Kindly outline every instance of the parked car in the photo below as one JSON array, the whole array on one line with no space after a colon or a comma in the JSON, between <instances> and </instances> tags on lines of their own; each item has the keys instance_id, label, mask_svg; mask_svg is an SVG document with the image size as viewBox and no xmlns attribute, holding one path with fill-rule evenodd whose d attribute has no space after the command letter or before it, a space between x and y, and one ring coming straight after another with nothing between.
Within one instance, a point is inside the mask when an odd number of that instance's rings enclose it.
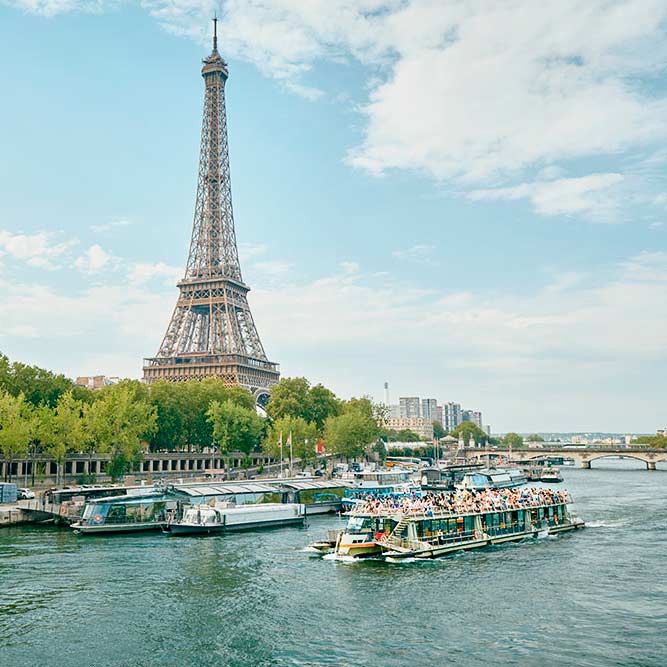
<instances>
[{"instance_id":1,"label":"parked car","mask_svg":"<svg viewBox=\"0 0 667 667\"><path fill-rule=\"evenodd\" d=\"M34 499L36 494L28 488L19 488L17 492L17 499L21 500Z\"/></svg>"},{"instance_id":2,"label":"parked car","mask_svg":"<svg viewBox=\"0 0 667 667\"><path fill-rule=\"evenodd\" d=\"M316 471L315 469L314 475L317 477L322 477L325 475L325 471L321 469L317 469Z\"/></svg>"}]
</instances>

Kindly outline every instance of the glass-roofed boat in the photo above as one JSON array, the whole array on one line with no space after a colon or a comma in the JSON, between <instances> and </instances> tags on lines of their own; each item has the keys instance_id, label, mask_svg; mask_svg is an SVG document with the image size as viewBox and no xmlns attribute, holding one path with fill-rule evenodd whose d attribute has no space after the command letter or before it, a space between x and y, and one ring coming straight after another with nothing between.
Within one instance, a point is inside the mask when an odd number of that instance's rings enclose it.
<instances>
[{"instance_id":1,"label":"glass-roofed boat","mask_svg":"<svg viewBox=\"0 0 667 667\"><path fill-rule=\"evenodd\" d=\"M126 495L92 499L85 504L80 520L70 526L81 535L94 534L159 530L165 526L170 512L175 512L178 500L163 493L148 493L144 495L130 496Z\"/></svg>"}]
</instances>

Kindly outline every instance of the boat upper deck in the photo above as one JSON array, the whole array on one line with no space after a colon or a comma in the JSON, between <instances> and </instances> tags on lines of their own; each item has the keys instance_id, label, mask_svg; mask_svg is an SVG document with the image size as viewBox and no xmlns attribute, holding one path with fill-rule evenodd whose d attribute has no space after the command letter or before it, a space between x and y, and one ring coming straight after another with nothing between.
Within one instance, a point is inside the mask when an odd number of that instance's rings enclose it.
<instances>
[{"instance_id":1,"label":"boat upper deck","mask_svg":"<svg viewBox=\"0 0 667 667\"><path fill-rule=\"evenodd\" d=\"M370 497L362 504L357 505L350 513L352 517L381 517L398 519L403 517L424 518L462 516L536 508L567 504L570 500L568 493L564 491L540 488L522 488L518 489L487 489L483 491L466 490L449 493L445 492L436 493L430 492L421 496L387 497L378 498Z\"/></svg>"}]
</instances>

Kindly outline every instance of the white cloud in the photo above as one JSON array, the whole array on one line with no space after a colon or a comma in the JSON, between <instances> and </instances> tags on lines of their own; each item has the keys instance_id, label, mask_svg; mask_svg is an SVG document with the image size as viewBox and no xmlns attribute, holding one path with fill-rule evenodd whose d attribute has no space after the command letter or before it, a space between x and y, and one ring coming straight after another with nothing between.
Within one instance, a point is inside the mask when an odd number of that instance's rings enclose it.
<instances>
[{"instance_id":1,"label":"white cloud","mask_svg":"<svg viewBox=\"0 0 667 667\"><path fill-rule=\"evenodd\" d=\"M54 242L55 234L47 232L40 232L33 234L12 233L6 230L0 230L0 256L7 255L14 259L26 262L28 265L39 268L52 269L57 267L59 261L68 250L79 242L74 239L62 242Z\"/></svg>"},{"instance_id":2,"label":"white cloud","mask_svg":"<svg viewBox=\"0 0 667 667\"><path fill-rule=\"evenodd\" d=\"M74 267L85 273L97 273L110 264L114 258L111 254L107 252L98 244L93 244L74 261Z\"/></svg>"},{"instance_id":3,"label":"white cloud","mask_svg":"<svg viewBox=\"0 0 667 667\"><path fill-rule=\"evenodd\" d=\"M273 277L283 276L291 270L291 264L287 262L278 260L268 260L266 261L256 262L252 265L253 269Z\"/></svg>"},{"instance_id":4,"label":"white cloud","mask_svg":"<svg viewBox=\"0 0 667 667\"><path fill-rule=\"evenodd\" d=\"M100 233L104 233L109 232L115 229L124 227L132 225L132 221L125 219L117 219L106 223L96 224L91 226L91 229L95 232Z\"/></svg>"},{"instance_id":5,"label":"white cloud","mask_svg":"<svg viewBox=\"0 0 667 667\"><path fill-rule=\"evenodd\" d=\"M643 81L662 70L667 53L662 26L667 17L667 5L661 0L511 0L501 3L430 0L324 0L226 0L218 28L222 53L248 61L292 90L315 99L323 92L307 83L308 72L320 62L344 63L355 60L368 67L368 99L358 107L365 121L362 141L348 152L348 163L373 173L394 169L416 170L439 180L455 181L475 188L511 186L527 181L526 170L540 170L563 187L569 179L559 178L560 162L604 154L612 157L650 144L667 136L667 102ZM210 17L218 3L213 0L141 0L141 4L166 30L208 44L210 39ZM542 199L534 196L538 212L590 214L592 205L588 196L567 193L571 203L561 208L542 190ZM13 3L29 11L52 13L81 9L91 4L76 0L17 0Z\"/></svg>"},{"instance_id":6,"label":"white cloud","mask_svg":"<svg viewBox=\"0 0 667 667\"><path fill-rule=\"evenodd\" d=\"M616 173L601 173L575 178L565 178L549 181L538 181L505 188L482 189L470 191L467 195L471 200L508 200L529 199L537 212L546 215L581 214L595 220L604 221L614 220L617 212L618 202L612 188L624 180L623 175Z\"/></svg>"},{"instance_id":7,"label":"white cloud","mask_svg":"<svg viewBox=\"0 0 667 667\"><path fill-rule=\"evenodd\" d=\"M135 285L139 285L157 278L162 279L165 285L173 285L182 278L184 272L182 267L170 266L163 262L155 263L137 263L129 266L128 277L130 284Z\"/></svg>"},{"instance_id":8,"label":"white cloud","mask_svg":"<svg viewBox=\"0 0 667 667\"><path fill-rule=\"evenodd\" d=\"M109 6L117 4L122 0L5 0L6 4L10 4L27 12L48 16L75 11L80 11L94 13L102 11Z\"/></svg>"},{"instance_id":9,"label":"white cloud","mask_svg":"<svg viewBox=\"0 0 667 667\"><path fill-rule=\"evenodd\" d=\"M407 248L393 251L392 255L397 259L421 263L434 261L432 259L435 248L435 246L427 244L417 244Z\"/></svg>"},{"instance_id":10,"label":"white cloud","mask_svg":"<svg viewBox=\"0 0 667 667\"><path fill-rule=\"evenodd\" d=\"M354 262L344 262L337 272L309 281L267 283L251 292L250 304L269 358L280 362L285 375L303 374L332 386L344 396L371 391L389 374L404 387L411 385L444 399L448 395L463 401L469 394L478 405L502 415L508 428L537 427L537 418L526 414L525 405L537 402L548 407L536 412L544 428L568 428L596 416L614 418L611 406L620 398L642 410L618 412L618 422L632 412L644 419L660 402L651 398L661 380L667 337L667 310L664 297L667 280L667 252L642 253L608 269L609 278L568 273L556 276L550 284L513 294L483 290L451 292L436 288L417 289L388 275L364 274ZM73 375L94 372L139 376L142 357L154 354L176 300L173 286L145 285L138 277L166 275L169 269L164 267L116 273L112 282L67 295L52 287L0 280L0 331L6 351L16 350L20 342L30 336L30 361L58 367ZM642 380L629 398L624 391L606 395L619 379L641 375ZM627 420L619 429L633 427ZM549 417L549 405L554 405L554 414Z\"/></svg>"},{"instance_id":11,"label":"white cloud","mask_svg":"<svg viewBox=\"0 0 667 667\"><path fill-rule=\"evenodd\" d=\"M239 260L243 263L263 255L268 251L268 247L264 244L257 244L243 243L238 245Z\"/></svg>"}]
</instances>

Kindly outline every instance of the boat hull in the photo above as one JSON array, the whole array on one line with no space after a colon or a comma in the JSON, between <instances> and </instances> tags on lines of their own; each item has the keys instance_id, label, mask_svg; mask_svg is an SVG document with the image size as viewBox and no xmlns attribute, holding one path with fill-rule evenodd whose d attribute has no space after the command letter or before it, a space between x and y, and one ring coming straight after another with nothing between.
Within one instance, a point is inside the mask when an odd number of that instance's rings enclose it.
<instances>
[{"instance_id":1,"label":"boat hull","mask_svg":"<svg viewBox=\"0 0 667 667\"><path fill-rule=\"evenodd\" d=\"M492 536L487 534L481 539L470 540L465 542L459 542L454 544L430 545L424 548L414 549L398 549L379 543L383 548L383 556L391 560L411 558L422 559L430 559L445 556L455 552L481 548L488 546L512 542L518 542L530 538L536 538L540 534L539 530L533 529L525 532ZM585 527L585 523L581 519L555 526L550 526L546 532L547 535L576 530Z\"/></svg>"},{"instance_id":2,"label":"boat hull","mask_svg":"<svg viewBox=\"0 0 667 667\"><path fill-rule=\"evenodd\" d=\"M130 533L161 530L166 526L166 522L150 522L148 523L126 524L117 524L85 525L78 523L72 524L70 527L81 535L121 533Z\"/></svg>"}]
</instances>

